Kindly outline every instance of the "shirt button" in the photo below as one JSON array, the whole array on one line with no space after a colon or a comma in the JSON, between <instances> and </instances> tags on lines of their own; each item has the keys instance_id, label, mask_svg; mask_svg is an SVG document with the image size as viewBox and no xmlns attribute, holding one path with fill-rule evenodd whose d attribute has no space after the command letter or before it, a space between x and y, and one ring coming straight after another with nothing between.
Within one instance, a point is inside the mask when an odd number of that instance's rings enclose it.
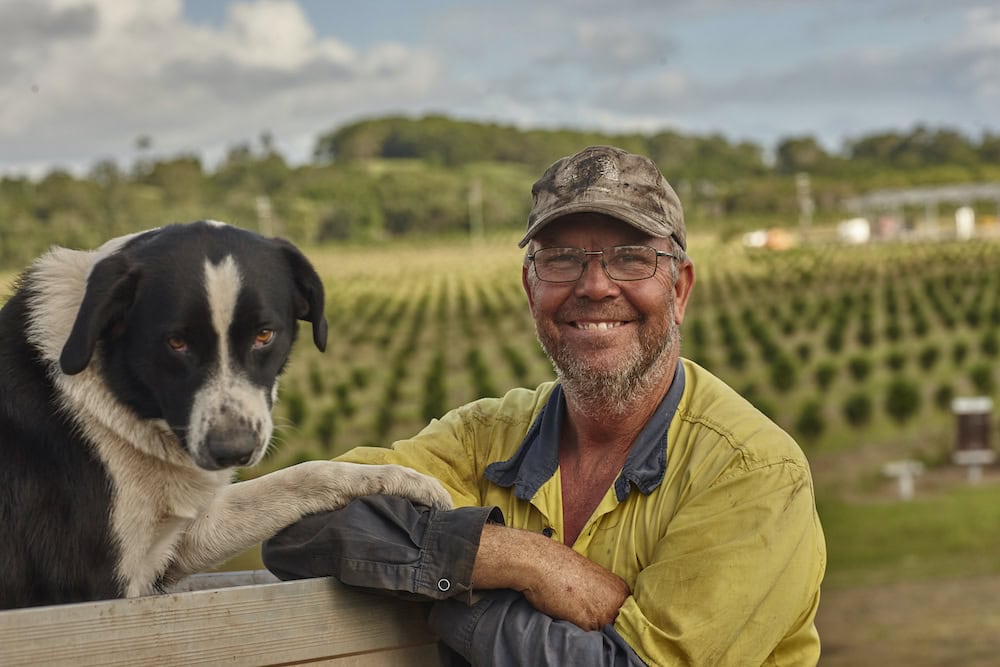
<instances>
[{"instance_id":1,"label":"shirt button","mask_svg":"<svg viewBox=\"0 0 1000 667\"><path fill-rule=\"evenodd\" d=\"M554 535L554 530L550 527L546 526L542 531L543 535L550 538Z\"/></svg>"},{"instance_id":2,"label":"shirt button","mask_svg":"<svg viewBox=\"0 0 1000 667\"><path fill-rule=\"evenodd\" d=\"M447 578L441 578L437 583L438 590L442 592L447 592L451 587L451 583Z\"/></svg>"}]
</instances>

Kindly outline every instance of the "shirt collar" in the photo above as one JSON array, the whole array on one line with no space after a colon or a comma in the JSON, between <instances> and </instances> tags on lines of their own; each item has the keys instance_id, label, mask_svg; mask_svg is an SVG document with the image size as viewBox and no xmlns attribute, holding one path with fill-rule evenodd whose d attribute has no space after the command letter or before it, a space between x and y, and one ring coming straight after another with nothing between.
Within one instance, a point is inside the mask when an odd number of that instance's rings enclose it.
<instances>
[{"instance_id":1,"label":"shirt collar","mask_svg":"<svg viewBox=\"0 0 1000 667\"><path fill-rule=\"evenodd\" d=\"M514 495L523 500L530 500L540 488L557 471L560 428L565 419L566 407L561 385L556 385L542 410L529 429L518 450L510 459L489 464L484 471L485 478L503 487L514 487ZM678 359L674 378L669 390L632 445L621 473L614 483L617 500L622 503L630 493L630 482L643 493L648 495L662 483L666 469L667 432L683 393L685 381L683 366Z\"/></svg>"}]
</instances>

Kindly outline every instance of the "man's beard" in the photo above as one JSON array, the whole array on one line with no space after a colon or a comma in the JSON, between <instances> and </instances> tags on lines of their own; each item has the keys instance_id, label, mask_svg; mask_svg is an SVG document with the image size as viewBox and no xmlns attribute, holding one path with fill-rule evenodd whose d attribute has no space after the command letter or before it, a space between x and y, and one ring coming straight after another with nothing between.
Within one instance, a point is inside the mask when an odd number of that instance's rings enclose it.
<instances>
[{"instance_id":1,"label":"man's beard","mask_svg":"<svg viewBox=\"0 0 1000 667\"><path fill-rule=\"evenodd\" d=\"M574 406L592 418L624 415L632 406L648 398L648 393L662 382L667 373L674 371L666 366L679 337L679 328L674 320L671 306L667 330L663 336L639 336L639 346L633 346L623 355L617 368L602 372L596 372L588 365L586 355L575 354L563 348L554 350L554 346L536 325L536 331L539 341L552 364L567 396L573 400Z\"/></svg>"}]
</instances>

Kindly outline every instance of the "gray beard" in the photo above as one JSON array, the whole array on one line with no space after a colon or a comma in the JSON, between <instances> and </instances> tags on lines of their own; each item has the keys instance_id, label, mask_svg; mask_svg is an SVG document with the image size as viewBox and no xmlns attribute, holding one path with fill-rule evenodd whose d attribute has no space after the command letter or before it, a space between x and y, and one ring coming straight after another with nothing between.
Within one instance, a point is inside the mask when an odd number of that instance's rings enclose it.
<instances>
[{"instance_id":1,"label":"gray beard","mask_svg":"<svg viewBox=\"0 0 1000 667\"><path fill-rule=\"evenodd\" d=\"M583 414L592 419L621 417L648 398L652 388L660 384L673 369L667 367L667 363L679 338L679 329L672 321L666 335L658 341L641 341L639 348L631 351L616 371L597 375L586 365L586 359L563 353L554 354L539 335L539 340L553 367L567 397Z\"/></svg>"}]
</instances>

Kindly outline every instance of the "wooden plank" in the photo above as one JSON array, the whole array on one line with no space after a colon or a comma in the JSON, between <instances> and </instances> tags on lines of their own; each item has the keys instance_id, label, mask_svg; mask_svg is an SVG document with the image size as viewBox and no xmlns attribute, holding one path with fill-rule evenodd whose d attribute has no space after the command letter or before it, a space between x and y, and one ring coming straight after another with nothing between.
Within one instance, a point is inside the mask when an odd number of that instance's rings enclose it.
<instances>
[{"instance_id":1,"label":"wooden plank","mask_svg":"<svg viewBox=\"0 0 1000 667\"><path fill-rule=\"evenodd\" d=\"M343 665L425 665L438 663L436 643L426 627L427 605L348 589L332 579L307 580L192 591L130 599L33 608L0 612L0 665L69 665L76 667L95 665L273 665L293 663ZM212 574L196 583L211 585Z\"/></svg>"},{"instance_id":2,"label":"wooden plank","mask_svg":"<svg viewBox=\"0 0 1000 667\"><path fill-rule=\"evenodd\" d=\"M168 592L177 593L252 585L276 583L281 581L267 570L254 570L201 573L188 576L170 588Z\"/></svg>"},{"instance_id":3,"label":"wooden plank","mask_svg":"<svg viewBox=\"0 0 1000 667\"><path fill-rule=\"evenodd\" d=\"M426 644L418 646L414 646L384 651L323 659L316 661L309 660L302 663L296 663L296 667L300 665L311 667L380 667L417 666L428 667L449 665L448 658L442 654L442 649L436 644Z\"/></svg>"}]
</instances>

